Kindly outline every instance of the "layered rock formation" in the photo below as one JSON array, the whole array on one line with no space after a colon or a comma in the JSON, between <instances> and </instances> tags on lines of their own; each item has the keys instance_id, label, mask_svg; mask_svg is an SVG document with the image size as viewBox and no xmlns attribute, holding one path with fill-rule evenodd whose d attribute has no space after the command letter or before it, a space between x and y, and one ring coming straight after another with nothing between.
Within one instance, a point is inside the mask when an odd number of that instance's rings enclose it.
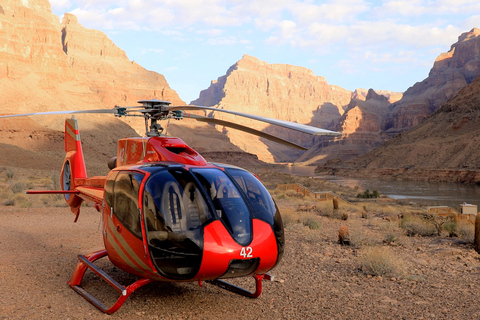
<instances>
[{"instance_id":1,"label":"layered rock formation","mask_svg":"<svg viewBox=\"0 0 480 320\"><path fill-rule=\"evenodd\" d=\"M454 96L461 89L471 83L474 79L480 75L480 29L474 28L469 32L463 33L447 53L443 53L438 56L427 78L422 81L417 83L408 89L401 100L391 106L390 111L385 118L383 125L383 130L392 135L420 124L423 119L437 109L444 103Z\"/></svg>"},{"instance_id":2,"label":"layered rock formation","mask_svg":"<svg viewBox=\"0 0 480 320\"><path fill-rule=\"evenodd\" d=\"M2 89L0 114L25 113L46 111L112 108L116 105L137 105L138 100L155 98L170 101L175 104L184 104L162 75L149 71L129 60L124 51L119 48L102 32L85 28L79 24L75 16L66 13L62 22L52 13L48 0L7 0L0 3L0 85ZM52 168L60 166L63 158L56 150L46 146L58 146L58 136L63 137L64 116L40 116L29 119L3 121L0 125L0 164L5 165ZM78 117L89 165L97 160L103 164L116 152L116 139L137 134L128 125L112 116L98 115L78 115ZM200 151L210 150L215 155L222 151L242 152L207 124L185 124L183 130L176 130L178 125L172 126L172 130L186 135L186 143L194 142L193 147ZM140 133L144 132L143 121L136 118L130 121ZM25 161L29 152L35 155L36 161ZM36 124L26 126L21 123Z\"/></svg>"},{"instance_id":3,"label":"layered rock formation","mask_svg":"<svg viewBox=\"0 0 480 320\"><path fill-rule=\"evenodd\" d=\"M463 89L422 123L409 131L402 133L389 140L380 147L362 156L347 162L336 168L332 166L319 168L341 175L359 175L373 177L383 176L394 177L400 179L463 182L475 183L480 181L480 150L478 146L480 142L480 77L477 77L472 83Z\"/></svg>"},{"instance_id":4,"label":"layered rock formation","mask_svg":"<svg viewBox=\"0 0 480 320\"><path fill-rule=\"evenodd\" d=\"M212 82L211 86L200 93L200 98L192 102L192 104L205 105L290 121L328 128L340 118L351 99L351 92L337 86L329 85L323 77L316 76L311 70L301 67L282 64L270 64L250 56L246 55L230 68L225 75ZM229 136L232 142L244 150L258 155L260 159L267 161L293 161L299 154L295 153L283 146L265 141L256 142L260 139L226 128L219 128ZM307 146L313 145L313 139L300 133L288 132L274 128L270 128L265 124L241 119L240 117L232 117L216 112L215 117L244 124L251 127L273 133Z\"/></svg>"},{"instance_id":5,"label":"layered rock formation","mask_svg":"<svg viewBox=\"0 0 480 320\"><path fill-rule=\"evenodd\" d=\"M86 108L112 107L116 104L135 104L139 99L154 98L169 100L175 103L183 103L174 90L170 88L163 76L146 70L128 59L124 51L119 48L102 32L85 28L78 24L76 17L67 13L61 25L58 17L52 14L48 1L42 0L21 1L17 0L9 0L1 4L3 14L0 14L1 29L0 40L4 48L0 53L0 80L3 87L11 90L1 90L7 94L2 97L2 113L18 112L20 108L40 108L44 110ZM26 101L28 105L22 105L22 101Z\"/></svg>"},{"instance_id":6,"label":"layered rock formation","mask_svg":"<svg viewBox=\"0 0 480 320\"><path fill-rule=\"evenodd\" d=\"M380 91L376 92L389 98L388 103L384 98L380 105L378 99L370 100L366 99L365 90L356 90L353 95L352 103L340 121L336 129L343 133L342 137L333 141L324 142L320 140L315 147L298 160L307 163L325 163L333 158L337 161L350 159L368 152L396 134L418 125L427 117L472 81L475 77L480 75L480 30L475 28L468 32L461 35L457 43L453 44L449 52L441 54L436 60L427 78L411 87L403 94L390 94ZM355 102L356 101L366 100L367 104Z\"/></svg>"},{"instance_id":7,"label":"layered rock formation","mask_svg":"<svg viewBox=\"0 0 480 320\"><path fill-rule=\"evenodd\" d=\"M360 94L358 90L355 93L345 112L338 121L335 130L342 133L342 136L334 139L326 139L321 137L316 139L316 144L297 160L297 162L306 164L323 163L333 159L347 160L363 154L381 145L385 140L381 127L383 116L387 113L390 103L389 99L384 95L378 94L371 88L366 95ZM390 97L394 95L387 92L382 92Z\"/></svg>"}]
</instances>

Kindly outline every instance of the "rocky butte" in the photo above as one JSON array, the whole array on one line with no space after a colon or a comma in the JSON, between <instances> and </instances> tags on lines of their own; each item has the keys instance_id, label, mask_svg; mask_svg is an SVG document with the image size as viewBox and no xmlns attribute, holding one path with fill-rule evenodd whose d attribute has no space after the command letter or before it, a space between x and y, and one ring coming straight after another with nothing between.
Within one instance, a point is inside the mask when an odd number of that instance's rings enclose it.
<instances>
[{"instance_id":1,"label":"rocky butte","mask_svg":"<svg viewBox=\"0 0 480 320\"><path fill-rule=\"evenodd\" d=\"M347 159L366 152L381 144L385 140L381 133L381 127L383 116L388 110L390 104L400 99L403 94L389 92L358 89L354 92L329 84L323 77L315 75L312 70L301 67L283 64L270 64L251 56L246 55L227 71L225 75L212 82L210 87L200 93L200 97L191 103L234 110L317 126L325 129L336 130L344 133L340 138L324 137L314 138L293 132L287 132L272 126L260 125L239 119L233 119L249 126L296 141L311 149L304 154L261 139L249 138L244 134L223 128L219 128L230 137L232 142L247 152L255 153L263 160L269 162L300 161L306 163L324 162L331 158ZM227 118L231 117L216 113L214 117Z\"/></svg>"},{"instance_id":2,"label":"rocky butte","mask_svg":"<svg viewBox=\"0 0 480 320\"><path fill-rule=\"evenodd\" d=\"M248 113L327 128L340 119L351 99L352 92L330 84L322 77L315 75L311 70L301 67L282 64L270 64L248 55L244 55L242 59L232 66L225 75L212 82L209 88L201 92L199 98L191 104L205 105ZM233 130L221 128L228 136L232 142L247 152L257 154L263 161L292 161L299 155L288 148L277 144L264 141L258 139ZM260 130L265 130L271 133L275 133L310 147L313 143L312 138L292 132L286 132L250 121L246 121L216 112L215 117L236 121Z\"/></svg>"}]
</instances>

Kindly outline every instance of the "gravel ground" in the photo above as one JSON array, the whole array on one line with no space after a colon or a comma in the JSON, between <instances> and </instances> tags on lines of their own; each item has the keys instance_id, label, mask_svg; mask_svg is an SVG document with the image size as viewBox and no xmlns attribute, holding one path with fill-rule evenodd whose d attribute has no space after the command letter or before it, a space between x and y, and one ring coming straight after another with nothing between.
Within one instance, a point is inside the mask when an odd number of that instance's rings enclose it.
<instances>
[{"instance_id":1,"label":"gravel ground","mask_svg":"<svg viewBox=\"0 0 480 320\"><path fill-rule=\"evenodd\" d=\"M155 283L147 285L133 294L118 312L109 316L103 314L68 287L67 283L77 262L76 255L89 253L102 248L100 228L100 216L93 208L83 208L78 223L73 222L74 217L67 208L22 208L0 206L0 319L375 319L480 319L480 296L477 289L480 284L480 259L471 245L456 238L436 237L411 237L401 236L394 246L382 245L391 252L399 271L388 276L371 276L362 271L362 246L340 246L337 242L337 231L340 225L347 224L351 230L361 230L363 238L376 239L375 234L383 232L374 222L350 215L348 222L320 216L321 229L312 230L300 224L292 224L286 228L286 251L281 263L272 273L276 276L273 282L265 281L262 295L256 299L242 297L208 284L201 287L196 283ZM117 293L107 288L90 273L85 282L103 298L110 301ZM104 259L104 268L122 283L127 284L131 277L114 268Z\"/></svg>"}]
</instances>

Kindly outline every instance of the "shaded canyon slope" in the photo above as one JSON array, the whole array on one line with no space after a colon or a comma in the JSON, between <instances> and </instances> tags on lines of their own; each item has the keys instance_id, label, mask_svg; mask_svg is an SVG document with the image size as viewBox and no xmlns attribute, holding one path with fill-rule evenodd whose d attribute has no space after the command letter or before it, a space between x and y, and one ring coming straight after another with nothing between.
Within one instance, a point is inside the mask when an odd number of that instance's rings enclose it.
<instances>
[{"instance_id":1,"label":"shaded canyon slope","mask_svg":"<svg viewBox=\"0 0 480 320\"><path fill-rule=\"evenodd\" d=\"M480 73L480 30L475 28L470 31L461 34L456 42L447 53L443 53L438 56L427 78L409 88L403 95L382 95L389 97L389 101L378 95L381 91L372 92L370 89L364 102L362 100L362 92L355 93L350 104L335 129L342 133L341 137L331 140L323 141L319 139L315 146L296 161L306 164L331 164L351 159L368 152L379 146L397 133L407 130L419 124L428 116L456 94L460 90L472 82Z\"/></svg>"},{"instance_id":2,"label":"shaded canyon slope","mask_svg":"<svg viewBox=\"0 0 480 320\"><path fill-rule=\"evenodd\" d=\"M331 139L320 137L315 140L315 144L295 162L309 165L319 163L325 163L331 161L347 160L363 154L381 145L386 140L381 128L382 119L387 112L392 100L401 97L401 94L396 94L389 99L390 93L385 92L383 96L378 93L371 88L365 96L356 91L344 114L340 118L333 129L341 133L342 136Z\"/></svg>"},{"instance_id":3,"label":"shaded canyon slope","mask_svg":"<svg viewBox=\"0 0 480 320\"><path fill-rule=\"evenodd\" d=\"M138 100L155 98L170 101L174 104L184 104L162 75L145 69L133 61L102 32L82 27L73 14L65 14L62 22L51 11L50 3L46 0L5 0L0 5L0 46L5 49L0 51L0 85L2 89L0 114L26 113L48 111L112 108L116 105L137 105ZM46 169L60 167L63 160L63 129L65 116L39 116L29 118L3 119L0 126L0 165L6 165ZM127 120L135 129L111 115L78 115L79 123L88 165L92 163L93 173L106 170L106 161L116 153L116 140L128 136L135 136L144 132L143 120L136 118ZM227 151L244 154L241 150L229 142L227 138L206 124L185 122L173 125L170 131L178 134L199 151L210 151L215 160L223 159L222 152Z\"/></svg>"},{"instance_id":4,"label":"shaded canyon slope","mask_svg":"<svg viewBox=\"0 0 480 320\"><path fill-rule=\"evenodd\" d=\"M390 106L388 114L384 117L384 121L382 125L382 130L390 136L411 128L421 123L424 118L436 110L455 95L458 92L480 75L480 29L475 28L468 32L462 33L459 37L457 42L453 44L448 52L440 54L435 61L433 66L429 73L428 77L422 81L415 84L406 91L402 99Z\"/></svg>"},{"instance_id":5,"label":"shaded canyon slope","mask_svg":"<svg viewBox=\"0 0 480 320\"><path fill-rule=\"evenodd\" d=\"M442 181L476 183L480 180L480 120L480 77L477 77L471 84L465 87L450 100L415 128L397 135L378 148L364 155L338 166L318 167L320 171L332 173L339 175L378 177L391 177L399 179Z\"/></svg>"}]
</instances>

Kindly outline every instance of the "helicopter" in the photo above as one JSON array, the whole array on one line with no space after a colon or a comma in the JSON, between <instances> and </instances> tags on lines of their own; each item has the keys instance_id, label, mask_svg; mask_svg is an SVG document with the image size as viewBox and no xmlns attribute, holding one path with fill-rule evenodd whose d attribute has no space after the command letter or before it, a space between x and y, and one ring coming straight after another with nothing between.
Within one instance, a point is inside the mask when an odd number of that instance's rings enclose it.
<instances>
[{"instance_id":1,"label":"helicopter","mask_svg":"<svg viewBox=\"0 0 480 320\"><path fill-rule=\"evenodd\" d=\"M258 298L262 292L262 280L274 280L269 272L281 261L285 244L283 224L278 208L266 188L255 175L244 169L230 165L208 162L197 152L179 138L166 136L160 121L188 118L241 130L294 148L307 150L301 146L272 135L232 122L185 112L206 110L223 112L260 121L313 135L336 135L340 133L301 124L212 107L200 106L170 106L171 102L152 99L138 101L141 106L124 107L116 106L111 109L43 112L0 116L0 118L57 114L110 113L117 117L136 116L145 118L145 136L121 139L117 142L117 155L107 163L110 170L106 176L88 177L82 147L78 123L74 116L65 120L65 156L60 176L61 190L30 190L27 194L63 194L77 222L83 202L93 207L102 215L102 234L105 248L86 255L78 255L78 263L68 283L71 288L104 313L111 314L117 311L131 294L141 287L153 282L198 282L201 286L206 282L247 297ZM92 271L121 295L112 306L107 306L81 286L86 270ZM137 277L135 282L124 286L95 264L97 260L107 256L114 266ZM253 276L255 289L251 291L233 284L224 279Z\"/></svg>"}]
</instances>

